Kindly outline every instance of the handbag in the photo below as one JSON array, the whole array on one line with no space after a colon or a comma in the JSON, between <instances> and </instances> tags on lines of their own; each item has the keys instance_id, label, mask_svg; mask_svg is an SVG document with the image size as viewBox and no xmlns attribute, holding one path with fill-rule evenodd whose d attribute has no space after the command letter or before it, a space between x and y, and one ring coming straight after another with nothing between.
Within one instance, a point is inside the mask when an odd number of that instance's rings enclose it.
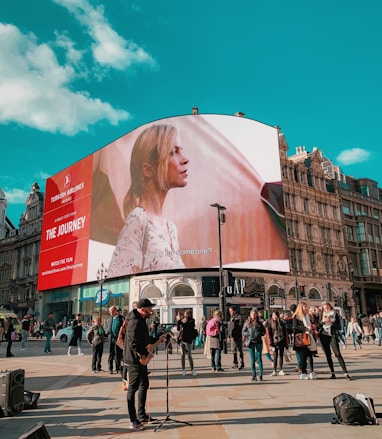
<instances>
[{"instance_id":1,"label":"handbag","mask_svg":"<svg viewBox=\"0 0 382 439\"><path fill-rule=\"evenodd\" d=\"M18 341L19 338L18 335L15 331L12 331L11 334L11 341Z\"/></svg>"},{"instance_id":2,"label":"handbag","mask_svg":"<svg viewBox=\"0 0 382 439\"><path fill-rule=\"evenodd\" d=\"M294 338L294 344L296 348L306 347L310 345L311 343L310 337L308 333L295 333Z\"/></svg>"},{"instance_id":3,"label":"handbag","mask_svg":"<svg viewBox=\"0 0 382 439\"><path fill-rule=\"evenodd\" d=\"M249 347L250 343L250 339L248 338L249 337L245 338L244 342L244 346L247 347Z\"/></svg>"}]
</instances>

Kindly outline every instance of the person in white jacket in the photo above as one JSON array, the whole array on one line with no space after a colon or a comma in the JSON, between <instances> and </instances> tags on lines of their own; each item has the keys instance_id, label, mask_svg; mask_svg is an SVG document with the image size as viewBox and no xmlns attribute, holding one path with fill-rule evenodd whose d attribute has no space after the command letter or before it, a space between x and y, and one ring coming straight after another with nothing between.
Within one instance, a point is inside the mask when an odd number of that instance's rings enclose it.
<instances>
[{"instance_id":1,"label":"person in white jacket","mask_svg":"<svg viewBox=\"0 0 382 439\"><path fill-rule=\"evenodd\" d=\"M362 345L361 341L362 335L362 330L360 326L354 317L351 317L351 321L349 323L347 328L347 332L346 336L351 336L353 344L354 350L356 350L356 343L358 343L360 349L362 349Z\"/></svg>"}]
</instances>

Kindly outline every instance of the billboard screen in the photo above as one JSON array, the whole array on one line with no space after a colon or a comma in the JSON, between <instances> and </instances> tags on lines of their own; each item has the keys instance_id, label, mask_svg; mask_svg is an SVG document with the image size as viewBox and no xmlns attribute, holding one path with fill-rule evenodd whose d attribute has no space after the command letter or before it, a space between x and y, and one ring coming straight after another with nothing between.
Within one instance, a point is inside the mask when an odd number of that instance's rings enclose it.
<instances>
[{"instance_id":1,"label":"billboard screen","mask_svg":"<svg viewBox=\"0 0 382 439\"><path fill-rule=\"evenodd\" d=\"M287 272L289 267L284 215L277 129L250 119L235 116L198 114L168 118L143 125L47 180L46 188L38 286L39 290L94 281L101 262L109 269L109 278L138 273L210 268L220 266L220 244L222 264L225 268L233 268ZM212 205L225 207L220 210ZM225 218L218 216L224 212Z\"/></svg>"}]
</instances>

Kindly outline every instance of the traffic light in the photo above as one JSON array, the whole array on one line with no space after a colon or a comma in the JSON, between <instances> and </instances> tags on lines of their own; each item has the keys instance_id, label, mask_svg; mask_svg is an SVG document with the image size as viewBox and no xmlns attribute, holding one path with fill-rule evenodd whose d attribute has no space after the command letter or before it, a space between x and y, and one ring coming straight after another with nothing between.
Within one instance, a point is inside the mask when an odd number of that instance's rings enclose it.
<instances>
[{"instance_id":1,"label":"traffic light","mask_svg":"<svg viewBox=\"0 0 382 439\"><path fill-rule=\"evenodd\" d=\"M300 298L305 298L305 286L299 286Z\"/></svg>"},{"instance_id":2,"label":"traffic light","mask_svg":"<svg viewBox=\"0 0 382 439\"><path fill-rule=\"evenodd\" d=\"M340 306L340 299L339 298L335 298L334 301L335 306Z\"/></svg>"},{"instance_id":3,"label":"traffic light","mask_svg":"<svg viewBox=\"0 0 382 439\"><path fill-rule=\"evenodd\" d=\"M272 297L270 297L269 300L269 304L270 306L274 306L275 302L275 299Z\"/></svg>"}]
</instances>

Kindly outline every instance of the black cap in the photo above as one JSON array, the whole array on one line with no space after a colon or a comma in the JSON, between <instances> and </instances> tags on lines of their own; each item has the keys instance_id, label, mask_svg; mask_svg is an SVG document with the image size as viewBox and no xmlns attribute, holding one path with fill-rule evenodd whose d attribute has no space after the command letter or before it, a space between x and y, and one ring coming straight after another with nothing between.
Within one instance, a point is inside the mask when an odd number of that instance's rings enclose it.
<instances>
[{"instance_id":1,"label":"black cap","mask_svg":"<svg viewBox=\"0 0 382 439\"><path fill-rule=\"evenodd\" d=\"M145 298L141 299L140 299L137 305L137 308L152 307L156 306L156 305L152 303L149 299Z\"/></svg>"}]
</instances>

